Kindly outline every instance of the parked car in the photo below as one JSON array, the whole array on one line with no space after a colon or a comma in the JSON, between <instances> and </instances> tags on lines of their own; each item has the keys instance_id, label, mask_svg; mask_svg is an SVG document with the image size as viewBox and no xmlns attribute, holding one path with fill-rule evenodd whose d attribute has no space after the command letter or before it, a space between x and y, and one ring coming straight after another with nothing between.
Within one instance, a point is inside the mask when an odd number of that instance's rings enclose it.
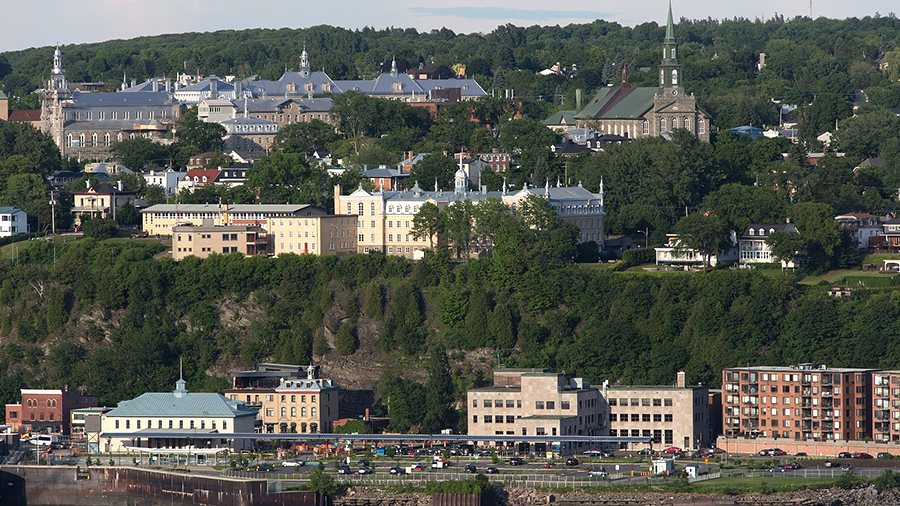
<instances>
[{"instance_id":1,"label":"parked car","mask_svg":"<svg viewBox=\"0 0 900 506\"><path fill-rule=\"evenodd\" d=\"M401 467L394 466L389 469L389 473L393 475L401 475L406 474L404 470L405 469L399 468Z\"/></svg>"},{"instance_id":2,"label":"parked car","mask_svg":"<svg viewBox=\"0 0 900 506\"><path fill-rule=\"evenodd\" d=\"M566 466L577 466L581 463L580 462L577 458L573 457L569 457L565 462Z\"/></svg>"},{"instance_id":3,"label":"parked car","mask_svg":"<svg viewBox=\"0 0 900 506\"><path fill-rule=\"evenodd\" d=\"M758 453L759 456L770 456L771 449L763 449L762 451L761 449Z\"/></svg>"},{"instance_id":4,"label":"parked car","mask_svg":"<svg viewBox=\"0 0 900 506\"><path fill-rule=\"evenodd\" d=\"M257 464L249 467L247 470L253 472L268 472L272 470L273 466L269 464Z\"/></svg>"},{"instance_id":5,"label":"parked car","mask_svg":"<svg viewBox=\"0 0 900 506\"><path fill-rule=\"evenodd\" d=\"M679 454L683 453L681 449L676 447L670 447L663 450L664 455L665 454Z\"/></svg>"},{"instance_id":6,"label":"parked car","mask_svg":"<svg viewBox=\"0 0 900 506\"><path fill-rule=\"evenodd\" d=\"M787 452L779 448L773 448L770 453L771 456L783 456L787 455Z\"/></svg>"},{"instance_id":7,"label":"parked car","mask_svg":"<svg viewBox=\"0 0 900 506\"><path fill-rule=\"evenodd\" d=\"M853 454L853 458L856 459L871 459L873 458L870 454L862 452L858 452Z\"/></svg>"},{"instance_id":8,"label":"parked car","mask_svg":"<svg viewBox=\"0 0 900 506\"><path fill-rule=\"evenodd\" d=\"M499 474L499 470L496 467L490 466L486 468L486 474Z\"/></svg>"},{"instance_id":9,"label":"parked car","mask_svg":"<svg viewBox=\"0 0 900 506\"><path fill-rule=\"evenodd\" d=\"M837 458L842 459L848 458L852 458L852 454L848 452L840 452L839 454L838 452Z\"/></svg>"},{"instance_id":10,"label":"parked car","mask_svg":"<svg viewBox=\"0 0 900 506\"><path fill-rule=\"evenodd\" d=\"M823 462L824 467L828 468L837 467L837 465L835 462L828 460L827 460Z\"/></svg>"},{"instance_id":11,"label":"parked car","mask_svg":"<svg viewBox=\"0 0 900 506\"><path fill-rule=\"evenodd\" d=\"M786 465L782 464L779 464L769 469L769 472L778 472L776 471L784 472L786 469Z\"/></svg>"},{"instance_id":12,"label":"parked car","mask_svg":"<svg viewBox=\"0 0 900 506\"><path fill-rule=\"evenodd\" d=\"M346 475L352 474L352 472L349 466L344 465L337 467L337 474Z\"/></svg>"},{"instance_id":13,"label":"parked car","mask_svg":"<svg viewBox=\"0 0 900 506\"><path fill-rule=\"evenodd\" d=\"M477 473L477 469L475 465L468 464L463 469L464 474L465 473L473 473L471 474Z\"/></svg>"},{"instance_id":14,"label":"parked car","mask_svg":"<svg viewBox=\"0 0 900 506\"><path fill-rule=\"evenodd\" d=\"M643 448L645 449L641 449L638 453L638 455L643 456L653 456L655 453L652 449L648 448Z\"/></svg>"},{"instance_id":15,"label":"parked car","mask_svg":"<svg viewBox=\"0 0 900 506\"><path fill-rule=\"evenodd\" d=\"M784 463L784 468L790 470L802 469L802 465L797 462L790 462L785 464Z\"/></svg>"},{"instance_id":16,"label":"parked car","mask_svg":"<svg viewBox=\"0 0 900 506\"><path fill-rule=\"evenodd\" d=\"M284 467L291 467L304 466L305 462L301 460L284 460L281 465Z\"/></svg>"},{"instance_id":17,"label":"parked car","mask_svg":"<svg viewBox=\"0 0 900 506\"><path fill-rule=\"evenodd\" d=\"M878 459L893 459L894 457L891 453L887 452L881 452L876 455L877 460Z\"/></svg>"},{"instance_id":18,"label":"parked car","mask_svg":"<svg viewBox=\"0 0 900 506\"><path fill-rule=\"evenodd\" d=\"M599 469L592 469L588 471L588 476L593 477L608 477L608 472L604 469L606 468L601 468Z\"/></svg>"},{"instance_id":19,"label":"parked car","mask_svg":"<svg viewBox=\"0 0 900 506\"><path fill-rule=\"evenodd\" d=\"M424 471L425 469L423 465L418 463L416 463L411 467L412 471Z\"/></svg>"},{"instance_id":20,"label":"parked car","mask_svg":"<svg viewBox=\"0 0 900 506\"><path fill-rule=\"evenodd\" d=\"M512 457L514 458L511 458L507 461L508 465L515 466L519 466L524 464L524 461L520 458L516 457Z\"/></svg>"},{"instance_id":21,"label":"parked car","mask_svg":"<svg viewBox=\"0 0 900 506\"><path fill-rule=\"evenodd\" d=\"M357 466L360 467L366 467L370 466L370 462L369 461L365 459L362 459L357 462Z\"/></svg>"},{"instance_id":22,"label":"parked car","mask_svg":"<svg viewBox=\"0 0 900 506\"><path fill-rule=\"evenodd\" d=\"M593 448L583 452L583 455L597 457L602 455L603 453L600 449L594 448Z\"/></svg>"},{"instance_id":23,"label":"parked car","mask_svg":"<svg viewBox=\"0 0 900 506\"><path fill-rule=\"evenodd\" d=\"M841 467L842 470L847 471L845 470L850 470L854 468L854 465L850 463L844 463Z\"/></svg>"},{"instance_id":24,"label":"parked car","mask_svg":"<svg viewBox=\"0 0 900 506\"><path fill-rule=\"evenodd\" d=\"M799 452L795 454L795 457L806 457L808 456L806 452Z\"/></svg>"},{"instance_id":25,"label":"parked car","mask_svg":"<svg viewBox=\"0 0 900 506\"><path fill-rule=\"evenodd\" d=\"M374 470L370 467L363 466L365 467L360 467L357 472L362 475L370 474L374 474Z\"/></svg>"}]
</instances>

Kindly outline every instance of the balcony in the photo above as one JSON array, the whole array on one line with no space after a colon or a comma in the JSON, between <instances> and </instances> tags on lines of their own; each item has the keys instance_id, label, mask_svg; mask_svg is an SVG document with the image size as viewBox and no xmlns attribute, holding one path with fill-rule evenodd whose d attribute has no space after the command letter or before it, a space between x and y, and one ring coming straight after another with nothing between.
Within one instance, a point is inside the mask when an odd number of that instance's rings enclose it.
<instances>
[{"instance_id":1,"label":"balcony","mask_svg":"<svg viewBox=\"0 0 900 506\"><path fill-rule=\"evenodd\" d=\"M823 389L821 392L821 396L831 398L833 394L833 392L829 389Z\"/></svg>"},{"instance_id":2,"label":"balcony","mask_svg":"<svg viewBox=\"0 0 900 506\"><path fill-rule=\"evenodd\" d=\"M812 414L811 409L802 409L801 412L801 419L810 419L812 418Z\"/></svg>"}]
</instances>

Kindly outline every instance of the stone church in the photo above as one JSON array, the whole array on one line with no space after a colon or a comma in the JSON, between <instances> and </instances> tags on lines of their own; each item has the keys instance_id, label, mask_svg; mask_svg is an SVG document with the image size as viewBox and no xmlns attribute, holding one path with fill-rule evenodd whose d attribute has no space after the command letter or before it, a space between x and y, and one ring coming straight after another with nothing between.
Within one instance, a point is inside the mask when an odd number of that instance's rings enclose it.
<instances>
[{"instance_id":1,"label":"stone church","mask_svg":"<svg viewBox=\"0 0 900 506\"><path fill-rule=\"evenodd\" d=\"M687 129L698 139L709 142L710 116L698 107L694 95L686 93L683 87L682 69L677 59L677 49L670 3L668 14L666 34L663 44L663 56L659 69L659 87L634 87L627 81L627 74L624 70L622 80L618 87L608 87L601 89L583 109L574 115L577 127L589 127L602 133L634 138L653 136L667 137L676 128Z\"/></svg>"}]
</instances>

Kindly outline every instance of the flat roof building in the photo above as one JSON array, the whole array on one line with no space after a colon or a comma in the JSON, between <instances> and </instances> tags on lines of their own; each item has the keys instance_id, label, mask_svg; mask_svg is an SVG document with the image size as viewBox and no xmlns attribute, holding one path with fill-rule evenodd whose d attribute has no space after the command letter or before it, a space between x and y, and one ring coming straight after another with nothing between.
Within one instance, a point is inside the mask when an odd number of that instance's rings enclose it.
<instances>
[{"instance_id":1,"label":"flat roof building","mask_svg":"<svg viewBox=\"0 0 900 506\"><path fill-rule=\"evenodd\" d=\"M266 256L268 252L268 235L262 227L245 225L212 225L210 220L206 220L210 223L197 226L192 224L177 226L172 228L172 259L181 260L189 256L196 256L200 258L205 258L214 253L221 254L240 253L245 256Z\"/></svg>"},{"instance_id":2,"label":"flat roof building","mask_svg":"<svg viewBox=\"0 0 900 506\"><path fill-rule=\"evenodd\" d=\"M470 389L467 394L468 431L470 435L488 436L493 435L553 436L570 435L606 435L608 424L603 412L600 391L578 377L567 382L564 374L553 373L546 369L499 369L494 372L494 386ZM586 443L579 442L554 444L538 443L519 443L518 451L542 453L552 451L564 455L578 452ZM494 446L515 445L498 441Z\"/></svg>"}]
</instances>

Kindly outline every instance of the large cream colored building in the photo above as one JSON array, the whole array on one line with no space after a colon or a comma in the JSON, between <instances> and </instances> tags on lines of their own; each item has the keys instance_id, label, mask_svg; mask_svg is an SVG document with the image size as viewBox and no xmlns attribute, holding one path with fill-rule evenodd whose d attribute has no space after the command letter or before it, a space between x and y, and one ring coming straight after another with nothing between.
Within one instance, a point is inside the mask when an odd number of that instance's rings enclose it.
<instances>
[{"instance_id":1,"label":"large cream colored building","mask_svg":"<svg viewBox=\"0 0 900 506\"><path fill-rule=\"evenodd\" d=\"M333 422L338 419L338 397L339 387L333 380L318 378L315 367L309 366L306 378L291 378L283 380L273 393L265 394L262 406L262 418L263 430L267 433L330 433L333 429Z\"/></svg>"},{"instance_id":2,"label":"large cream colored building","mask_svg":"<svg viewBox=\"0 0 900 506\"><path fill-rule=\"evenodd\" d=\"M427 238L417 238L413 236L413 219L423 204L429 202L435 205L442 211L454 203L467 200L477 204L491 198L499 199L514 210L530 194L548 199L563 221L574 224L580 231L580 242L595 241L602 249L605 218L602 181L599 194L593 193L581 186L569 187L547 185L543 188L526 188L516 191L469 191L467 175L462 169L456 173L455 191L425 191L416 183L411 189L398 191L369 192L360 187L348 195L342 195L340 186L335 187L334 202L336 212L358 215L357 250L361 253L375 251L412 258L420 258L423 250L430 249L432 241ZM472 252L476 256L483 247L489 247L489 241L476 240Z\"/></svg>"},{"instance_id":3,"label":"large cream colored building","mask_svg":"<svg viewBox=\"0 0 900 506\"><path fill-rule=\"evenodd\" d=\"M608 405L610 436L651 437L654 445L675 446L685 449L701 447L710 444L712 425L709 412L709 389L705 386L686 386L684 372L679 372L675 386L604 386L603 397Z\"/></svg>"},{"instance_id":4,"label":"large cream colored building","mask_svg":"<svg viewBox=\"0 0 900 506\"><path fill-rule=\"evenodd\" d=\"M243 450L253 448L253 440L228 438L227 434L240 433L253 433L256 411L249 408L242 402L231 400L217 393L200 393L187 391L185 380L177 380L175 391L168 393L145 393L134 399L120 402L117 407L104 414L101 419L100 448L102 452L122 452L132 448L160 448L181 449L192 448Z\"/></svg>"},{"instance_id":5,"label":"large cream colored building","mask_svg":"<svg viewBox=\"0 0 900 506\"><path fill-rule=\"evenodd\" d=\"M601 408L602 402L600 391L578 377L567 383L564 374L552 373L545 369L499 369L494 372L494 386L468 390L467 396L468 430L469 435L489 436L494 435L552 436L571 435L605 435L608 425ZM586 443L560 443L559 447L545 443L534 443L533 449L537 454L552 450L564 455L578 452ZM532 451L531 444L519 443L519 451ZM503 446L503 442L497 442L496 446Z\"/></svg>"},{"instance_id":6,"label":"large cream colored building","mask_svg":"<svg viewBox=\"0 0 900 506\"><path fill-rule=\"evenodd\" d=\"M173 226L188 224L201 225L205 223L215 225L250 225L267 227L271 218L297 218L321 216L329 216L328 210L322 207L306 204L210 204L158 204L142 210L142 230L152 235L171 235Z\"/></svg>"},{"instance_id":7,"label":"large cream colored building","mask_svg":"<svg viewBox=\"0 0 900 506\"><path fill-rule=\"evenodd\" d=\"M269 232L271 246L270 250L273 255L278 255L287 253L325 255L336 255L340 256L357 251L356 237L358 215L314 215L299 217L272 217L267 220L266 228Z\"/></svg>"}]
</instances>

